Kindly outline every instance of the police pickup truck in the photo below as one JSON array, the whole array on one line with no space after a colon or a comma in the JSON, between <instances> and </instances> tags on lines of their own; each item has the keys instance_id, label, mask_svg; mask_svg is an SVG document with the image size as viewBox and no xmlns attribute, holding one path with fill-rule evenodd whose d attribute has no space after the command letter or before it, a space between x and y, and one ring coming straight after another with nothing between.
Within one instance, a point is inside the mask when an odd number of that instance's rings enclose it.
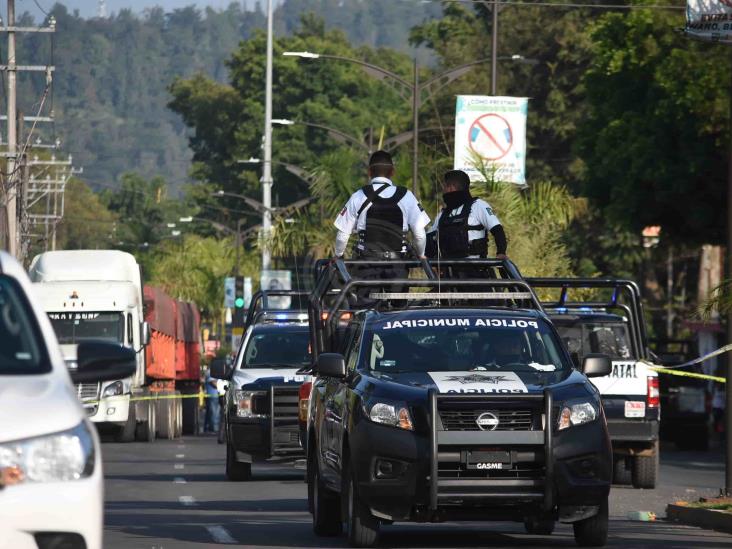
<instances>
[{"instance_id":1,"label":"police pickup truck","mask_svg":"<svg viewBox=\"0 0 732 549\"><path fill-rule=\"evenodd\" d=\"M505 520L523 521L529 534L551 534L556 520L573 524L576 541L583 546L604 546L608 527L608 497L612 473L611 447L600 395L587 378L610 373L610 359L599 355L587 356L578 371L531 288L523 281L514 265L506 260L480 260L483 268L495 271L495 280L449 280L434 280L428 267L428 280L392 279L384 290L382 281L352 279L348 273L349 262L337 262L322 278L311 297L310 312L316 377L312 388L308 417L307 475L309 505L316 535L337 535L345 522L349 543L360 548L376 544L380 525L398 521L419 522ZM352 307L353 317L344 330L339 324L339 312L353 302L352 295L365 287L371 289L369 308Z\"/></svg>"},{"instance_id":2,"label":"police pickup truck","mask_svg":"<svg viewBox=\"0 0 732 549\"><path fill-rule=\"evenodd\" d=\"M299 434L298 413L300 385L310 377L298 374L298 369L310 364L308 316L304 310L288 309L289 301L304 297L304 292L278 290L254 294L247 316L245 331L233 365L229 368L222 362L215 360L211 367L212 376L229 380L224 413L226 441L226 476L231 481L243 481L251 479L251 464L258 461L291 461L304 456Z\"/></svg>"},{"instance_id":3,"label":"police pickup truck","mask_svg":"<svg viewBox=\"0 0 732 549\"><path fill-rule=\"evenodd\" d=\"M542 304L566 345L576 365L589 353L604 353L612 358L612 373L592 380L601 393L614 453L614 481L619 484L631 483L635 488L655 488L658 473L660 402L658 374L647 365L650 356L639 289L633 281L614 279L533 278L526 280L537 292L549 292Z\"/></svg>"}]
</instances>

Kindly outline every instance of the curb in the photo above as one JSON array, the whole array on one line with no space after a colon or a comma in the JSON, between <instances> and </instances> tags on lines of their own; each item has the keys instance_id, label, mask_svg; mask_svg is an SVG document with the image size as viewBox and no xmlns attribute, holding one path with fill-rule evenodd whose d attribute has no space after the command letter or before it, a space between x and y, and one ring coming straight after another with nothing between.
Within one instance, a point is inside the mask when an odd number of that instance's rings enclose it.
<instances>
[{"instance_id":1,"label":"curb","mask_svg":"<svg viewBox=\"0 0 732 549\"><path fill-rule=\"evenodd\" d=\"M666 508L667 520L693 526L720 531L732 534L732 513L717 510L697 508L671 504Z\"/></svg>"}]
</instances>

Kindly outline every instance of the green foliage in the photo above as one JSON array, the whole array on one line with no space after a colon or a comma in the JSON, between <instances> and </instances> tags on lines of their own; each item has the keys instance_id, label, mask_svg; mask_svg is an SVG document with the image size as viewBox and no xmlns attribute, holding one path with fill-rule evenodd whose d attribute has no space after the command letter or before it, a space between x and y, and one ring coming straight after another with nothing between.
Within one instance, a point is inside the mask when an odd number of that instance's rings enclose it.
<instances>
[{"instance_id":1,"label":"green foliage","mask_svg":"<svg viewBox=\"0 0 732 549\"><path fill-rule=\"evenodd\" d=\"M680 36L676 30L683 22L682 15L659 11L634 10L623 14L607 14L598 21L592 32L593 63L585 78L589 111L579 133L578 148L586 164L582 189L612 223L620 223L638 232L646 225L661 225L665 236L675 243L721 242L725 223L719 201L725 194L728 148L730 68L728 47L721 45L697 42Z\"/></svg>"},{"instance_id":2,"label":"green foliage","mask_svg":"<svg viewBox=\"0 0 732 549\"><path fill-rule=\"evenodd\" d=\"M57 233L57 249L100 249L109 247L113 244L118 221L117 216L107 208L98 195L93 192L83 181L72 177L65 187L65 209L64 216L58 226Z\"/></svg>"},{"instance_id":3,"label":"green foliage","mask_svg":"<svg viewBox=\"0 0 732 549\"><path fill-rule=\"evenodd\" d=\"M173 297L193 302L198 305L205 319L212 320L217 318L223 306L224 294L223 279L232 274L235 264L235 254L232 239L219 239L211 237L206 238L195 235L188 235L181 241L168 241L159 246L153 254L152 268L149 278L151 284L162 288ZM259 269L258 260L254 254L246 254L243 263L243 274L254 277L258 281L257 273Z\"/></svg>"}]
</instances>

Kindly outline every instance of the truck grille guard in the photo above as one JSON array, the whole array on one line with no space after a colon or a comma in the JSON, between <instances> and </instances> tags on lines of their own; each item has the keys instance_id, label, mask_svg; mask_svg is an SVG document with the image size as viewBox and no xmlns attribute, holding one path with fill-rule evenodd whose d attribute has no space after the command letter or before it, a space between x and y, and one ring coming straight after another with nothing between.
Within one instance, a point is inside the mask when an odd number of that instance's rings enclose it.
<instances>
[{"instance_id":1,"label":"truck grille guard","mask_svg":"<svg viewBox=\"0 0 732 549\"><path fill-rule=\"evenodd\" d=\"M270 441L270 456L289 456L303 453L303 449L300 443L299 432L299 386L283 385L272 385L268 391L269 415L270 427L269 431Z\"/></svg>"},{"instance_id":2,"label":"truck grille guard","mask_svg":"<svg viewBox=\"0 0 732 549\"><path fill-rule=\"evenodd\" d=\"M553 426L554 422L552 391L544 389L543 394L440 394L433 388L429 393L430 429L430 454L429 493L430 511L437 511L440 500L459 499L501 499L505 501L510 499L540 501L545 511L551 511L554 506ZM441 448L448 447L466 448L496 446L532 449L543 448L543 472L538 479L489 478L479 478L460 479L439 477ZM543 410L544 419L541 430L483 431L446 430L438 427L440 401L463 401L479 401L481 406L504 405L517 402L519 406L533 405L539 410ZM450 491L449 487L457 490L464 488L463 492ZM530 492L525 488L534 488ZM449 453L442 452L443 457Z\"/></svg>"}]
</instances>

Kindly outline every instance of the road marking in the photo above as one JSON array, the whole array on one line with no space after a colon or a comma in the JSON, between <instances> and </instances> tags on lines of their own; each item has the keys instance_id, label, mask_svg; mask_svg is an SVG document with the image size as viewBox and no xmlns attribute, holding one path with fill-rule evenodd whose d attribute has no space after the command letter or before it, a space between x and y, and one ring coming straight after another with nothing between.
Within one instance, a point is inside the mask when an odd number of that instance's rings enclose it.
<instances>
[{"instance_id":1,"label":"road marking","mask_svg":"<svg viewBox=\"0 0 732 549\"><path fill-rule=\"evenodd\" d=\"M176 463L175 465L174 463L174 469L182 469L184 468L184 464L180 463Z\"/></svg>"},{"instance_id":2,"label":"road marking","mask_svg":"<svg viewBox=\"0 0 732 549\"><path fill-rule=\"evenodd\" d=\"M213 526L207 526L205 527L213 539L216 543L227 544L233 544L238 543L230 534L225 528L219 525Z\"/></svg>"},{"instance_id":3,"label":"road marking","mask_svg":"<svg viewBox=\"0 0 732 549\"><path fill-rule=\"evenodd\" d=\"M173 481L174 483L179 484L186 484L187 481L182 477L175 477Z\"/></svg>"},{"instance_id":4,"label":"road marking","mask_svg":"<svg viewBox=\"0 0 732 549\"><path fill-rule=\"evenodd\" d=\"M176 459L183 459L185 456L185 454L176 454Z\"/></svg>"},{"instance_id":5,"label":"road marking","mask_svg":"<svg viewBox=\"0 0 732 549\"><path fill-rule=\"evenodd\" d=\"M192 496L185 495L183 496L179 496L179 499L178 497L180 503L186 506L193 506L197 504L196 499Z\"/></svg>"}]
</instances>

